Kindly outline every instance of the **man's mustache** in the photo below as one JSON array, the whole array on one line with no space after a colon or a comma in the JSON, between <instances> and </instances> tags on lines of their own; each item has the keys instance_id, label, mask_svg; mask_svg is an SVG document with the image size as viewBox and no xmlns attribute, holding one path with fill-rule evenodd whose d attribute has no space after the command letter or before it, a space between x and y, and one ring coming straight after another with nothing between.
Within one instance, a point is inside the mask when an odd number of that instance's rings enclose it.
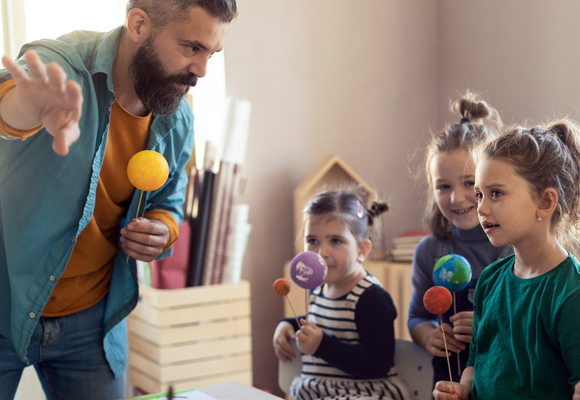
<instances>
[{"instance_id":1,"label":"man's mustache","mask_svg":"<svg viewBox=\"0 0 580 400\"><path fill-rule=\"evenodd\" d=\"M187 76L181 76L177 79L175 81L176 83L186 85L192 87L193 87L197 84L198 78L198 77L193 74L191 74Z\"/></svg>"}]
</instances>

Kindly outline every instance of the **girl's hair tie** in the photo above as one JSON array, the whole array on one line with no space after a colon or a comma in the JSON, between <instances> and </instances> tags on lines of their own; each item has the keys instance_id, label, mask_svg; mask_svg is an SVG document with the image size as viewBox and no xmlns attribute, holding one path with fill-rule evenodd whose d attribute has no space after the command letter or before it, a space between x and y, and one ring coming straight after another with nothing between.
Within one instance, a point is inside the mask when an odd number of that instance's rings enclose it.
<instances>
[{"instance_id":1,"label":"girl's hair tie","mask_svg":"<svg viewBox=\"0 0 580 400\"><path fill-rule=\"evenodd\" d=\"M364 216L364 207L358 199L357 201L357 211L356 216L360 219L362 219Z\"/></svg>"},{"instance_id":2,"label":"girl's hair tie","mask_svg":"<svg viewBox=\"0 0 580 400\"><path fill-rule=\"evenodd\" d=\"M376 218L384 212L389 210L389 205L385 203L373 202L369 210L369 214L372 218Z\"/></svg>"}]
</instances>

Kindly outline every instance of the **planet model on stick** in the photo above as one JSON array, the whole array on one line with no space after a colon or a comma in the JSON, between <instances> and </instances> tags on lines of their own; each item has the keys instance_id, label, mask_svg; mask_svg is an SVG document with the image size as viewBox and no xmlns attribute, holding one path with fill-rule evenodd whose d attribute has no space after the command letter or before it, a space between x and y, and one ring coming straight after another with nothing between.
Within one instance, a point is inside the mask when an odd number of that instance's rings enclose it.
<instances>
[{"instance_id":1,"label":"planet model on stick","mask_svg":"<svg viewBox=\"0 0 580 400\"><path fill-rule=\"evenodd\" d=\"M327 266L325 260L318 253L306 251L308 252L303 252L294 257L291 262L289 271L292 279L298 286L304 289L313 289L318 287L323 284L327 273Z\"/></svg>"},{"instance_id":2,"label":"planet model on stick","mask_svg":"<svg viewBox=\"0 0 580 400\"><path fill-rule=\"evenodd\" d=\"M469 283L472 276L472 270L468 261L462 256L455 254L449 254L440 258L435 264L433 271L434 280L436 285L444 287L453 292L463 290Z\"/></svg>"},{"instance_id":3,"label":"planet model on stick","mask_svg":"<svg viewBox=\"0 0 580 400\"><path fill-rule=\"evenodd\" d=\"M433 286L425 292L423 300L425 308L431 313L439 315L443 314L449 310L452 305L453 299L450 291L446 288L442 286Z\"/></svg>"},{"instance_id":4,"label":"planet model on stick","mask_svg":"<svg viewBox=\"0 0 580 400\"><path fill-rule=\"evenodd\" d=\"M449 354L447 347L443 323L441 315L449 310L453 303L453 299L450 291L446 288L442 286L433 286L425 292L423 299L424 306L430 313L439 315L440 323L447 361L450 381L453 381L449 359Z\"/></svg>"},{"instance_id":5,"label":"planet model on stick","mask_svg":"<svg viewBox=\"0 0 580 400\"><path fill-rule=\"evenodd\" d=\"M135 219L139 217L139 212L141 208L141 203L143 196L143 192L156 190L163 186L167 180L169 175L169 169L167 161L160 153L150 150L144 150L133 155L128 164L127 169L127 176L132 185L141 191ZM127 254L127 263L130 257Z\"/></svg>"},{"instance_id":6,"label":"planet model on stick","mask_svg":"<svg viewBox=\"0 0 580 400\"><path fill-rule=\"evenodd\" d=\"M127 167L127 174L130 181L136 188L145 191L151 191L159 189L167 180L169 173L169 169L167 161L160 153L150 150L144 150L135 154L130 160Z\"/></svg>"},{"instance_id":7,"label":"planet model on stick","mask_svg":"<svg viewBox=\"0 0 580 400\"><path fill-rule=\"evenodd\" d=\"M290 283L287 279L282 278L278 278L274 283L273 286L274 290L277 294L281 296L285 296L289 293L291 288Z\"/></svg>"},{"instance_id":8,"label":"planet model on stick","mask_svg":"<svg viewBox=\"0 0 580 400\"><path fill-rule=\"evenodd\" d=\"M284 278L280 278L274 281L273 286L275 293L281 296L285 296L288 301L289 305L291 309L297 324L297 326L301 326L293 307L288 296L291 289L290 282Z\"/></svg>"}]
</instances>

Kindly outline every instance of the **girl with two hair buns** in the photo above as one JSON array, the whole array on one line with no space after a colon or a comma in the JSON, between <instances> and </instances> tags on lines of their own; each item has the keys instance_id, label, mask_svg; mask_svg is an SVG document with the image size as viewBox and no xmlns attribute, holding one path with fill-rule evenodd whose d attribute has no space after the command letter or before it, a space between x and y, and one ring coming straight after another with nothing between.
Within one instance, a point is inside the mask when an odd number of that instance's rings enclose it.
<instances>
[{"instance_id":1,"label":"girl with two hair buns","mask_svg":"<svg viewBox=\"0 0 580 400\"><path fill-rule=\"evenodd\" d=\"M374 202L368 205L366 191L359 186L351 189L331 190L320 193L311 198L304 209L304 250L319 253L326 261L328 269L324 284L310 292L309 313L301 318L301 327L292 318L284 319L277 326L273 339L274 350L279 359L288 361L296 357L288 341L295 339L303 361L302 373L294 378L290 390L291 396L296 399L411 399L405 383L398 377L394 362L395 343L394 323L397 313L391 297L381 285L379 281L365 270L362 264L372 249L371 231L377 227L378 217L389 208L384 202Z\"/></svg>"},{"instance_id":2,"label":"girl with two hair buns","mask_svg":"<svg viewBox=\"0 0 580 400\"><path fill-rule=\"evenodd\" d=\"M433 136L426 152L425 172L428 184L427 221L431 234L419 242L413 258L412 277L413 291L409 309L408 328L414 342L433 355L434 383L443 379L449 379L448 367L442 330L439 326L439 317L430 313L423 304L423 298L426 291L435 285L433 267L439 258L448 254L457 254L466 258L472 269L472 278L467 287L455 293L455 306L443 315L443 326L454 381L458 380L468 360L468 348L471 341L473 316L473 294L478 278L486 266L510 253L512 248L492 246L479 223L476 209L477 201L474 190L475 176L475 166L471 159L470 151L476 146L492 138L503 125L497 111L475 94L469 91L458 100L452 103L452 110L458 114L458 123L447 125Z\"/></svg>"}]
</instances>

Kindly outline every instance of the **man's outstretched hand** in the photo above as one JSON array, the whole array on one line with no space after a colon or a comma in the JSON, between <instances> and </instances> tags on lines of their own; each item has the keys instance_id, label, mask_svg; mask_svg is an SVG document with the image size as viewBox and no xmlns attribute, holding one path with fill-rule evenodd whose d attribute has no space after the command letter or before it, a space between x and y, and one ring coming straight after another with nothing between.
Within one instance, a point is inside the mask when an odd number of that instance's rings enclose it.
<instances>
[{"instance_id":1,"label":"man's outstretched hand","mask_svg":"<svg viewBox=\"0 0 580 400\"><path fill-rule=\"evenodd\" d=\"M2 63L15 81L16 87L5 95L0 104L0 115L6 124L18 130L27 130L43 125L48 132L54 137L53 144L54 151L60 155L67 155L71 145L78 139L80 134L79 123L83 100L81 88L75 81L67 81L66 72L56 63L52 62L45 67L40 58L34 50L28 50L25 55L30 74L20 65L6 56L2 57Z\"/></svg>"}]
</instances>

